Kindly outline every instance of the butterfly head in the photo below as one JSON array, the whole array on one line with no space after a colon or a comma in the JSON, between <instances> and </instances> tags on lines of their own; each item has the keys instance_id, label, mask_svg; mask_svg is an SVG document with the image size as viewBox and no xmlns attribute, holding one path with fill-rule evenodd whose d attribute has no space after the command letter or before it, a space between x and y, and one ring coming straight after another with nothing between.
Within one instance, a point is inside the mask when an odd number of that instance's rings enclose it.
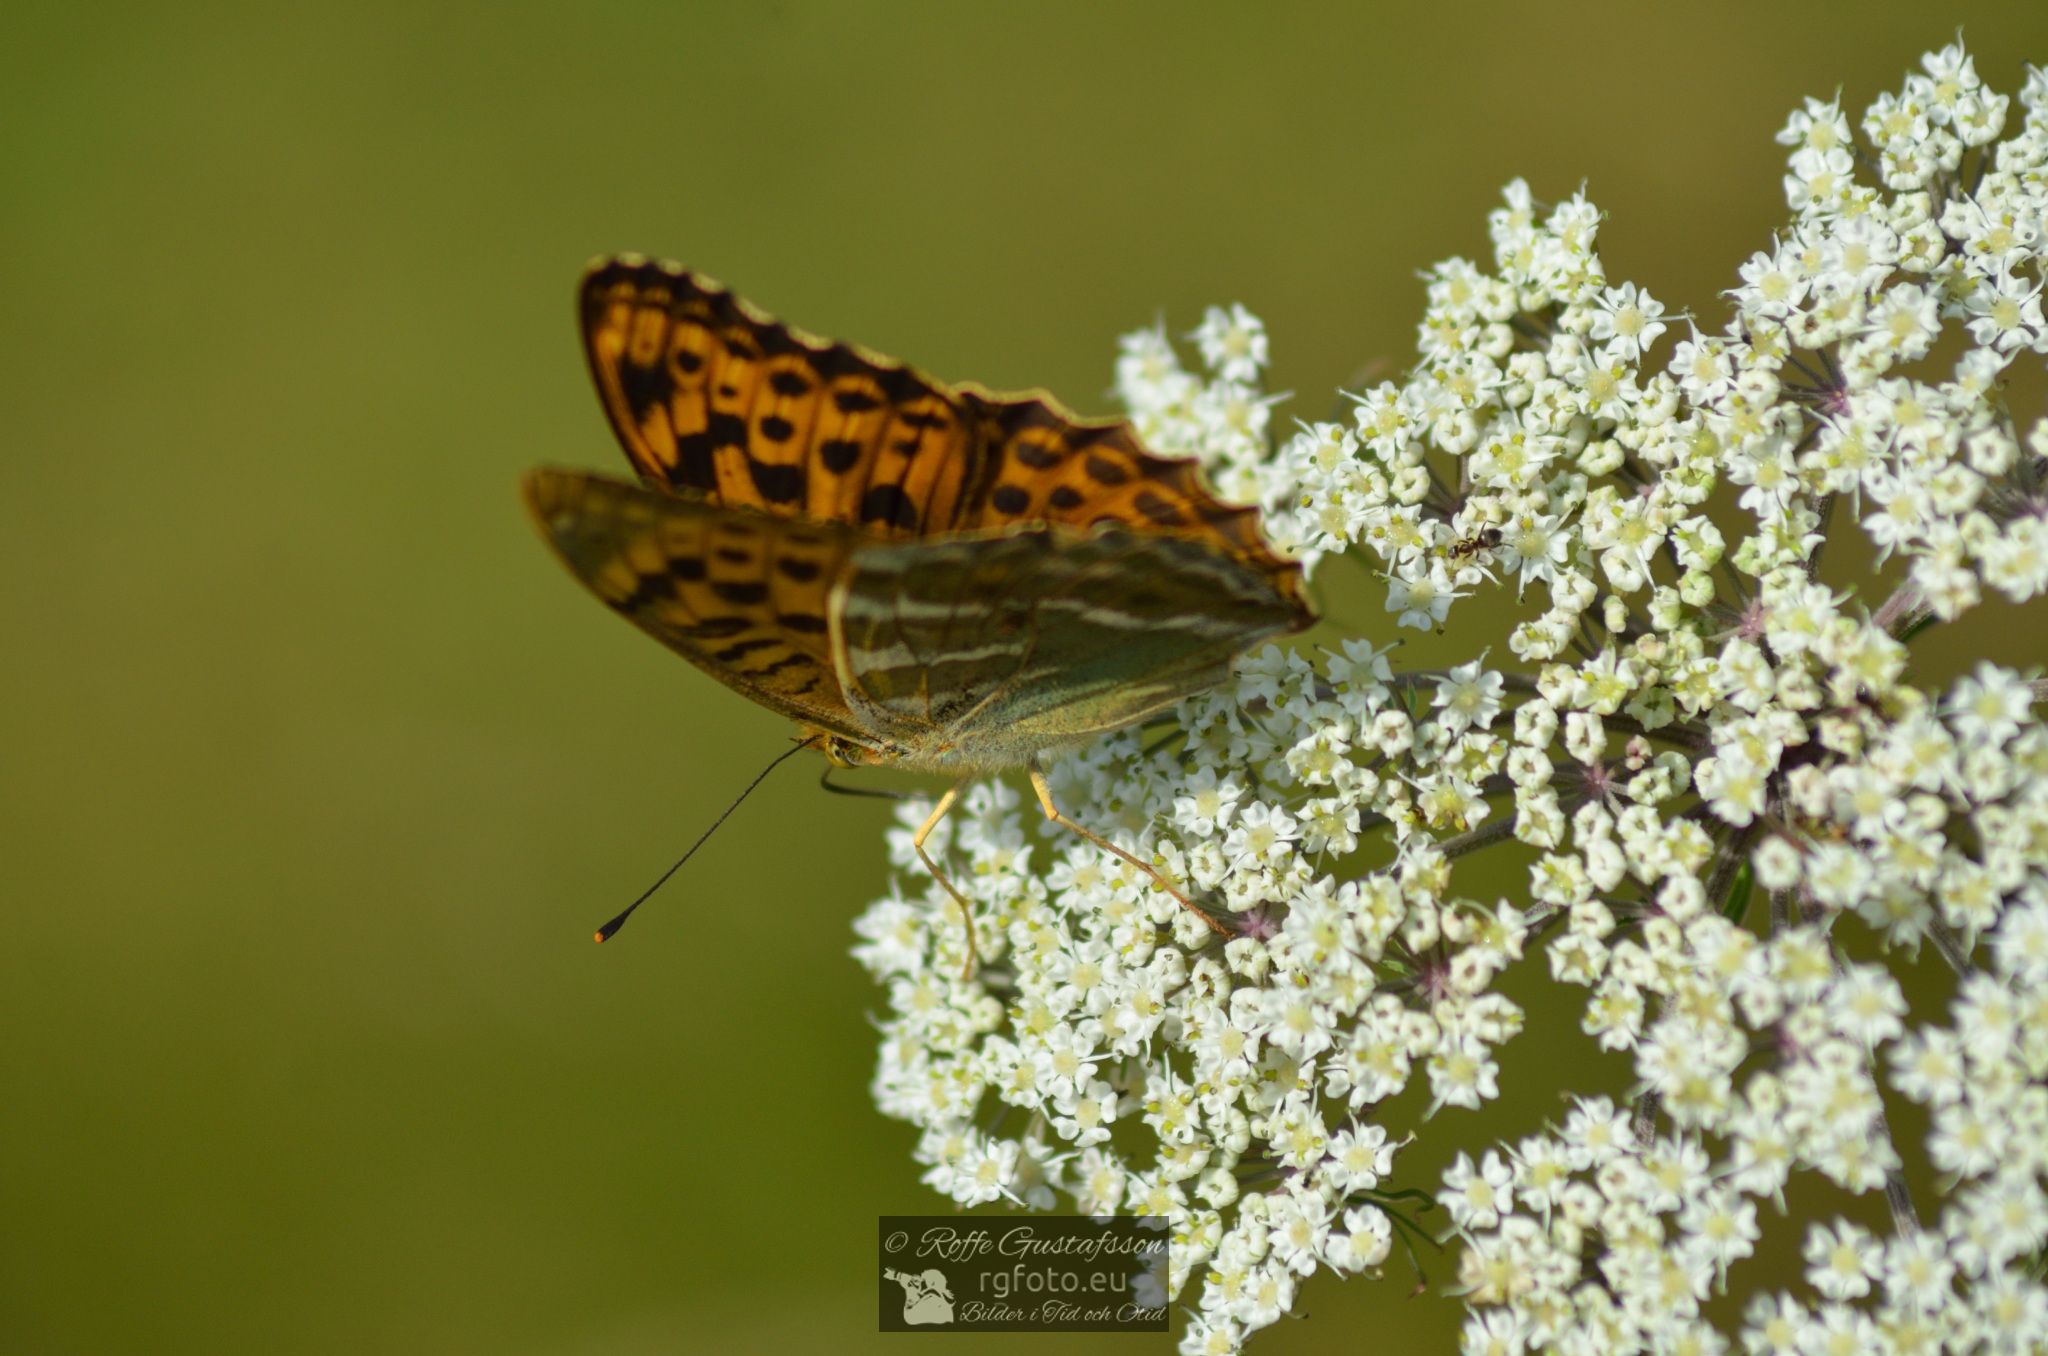
<instances>
[{"instance_id":1,"label":"butterfly head","mask_svg":"<svg viewBox=\"0 0 2048 1356\"><path fill-rule=\"evenodd\" d=\"M838 734L818 732L816 745L834 766L848 769L885 766L911 771L954 776L993 772L1024 764L1033 750L1014 750L981 742L964 744L951 738L938 737L910 744L883 739L857 739Z\"/></svg>"},{"instance_id":2,"label":"butterfly head","mask_svg":"<svg viewBox=\"0 0 2048 1356\"><path fill-rule=\"evenodd\" d=\"M894 764L903 757L904 751L892 745L859 741L838 734L824 734L818 745L829 761L835 766L847 769Z\"/></svg>"}]
</instances>

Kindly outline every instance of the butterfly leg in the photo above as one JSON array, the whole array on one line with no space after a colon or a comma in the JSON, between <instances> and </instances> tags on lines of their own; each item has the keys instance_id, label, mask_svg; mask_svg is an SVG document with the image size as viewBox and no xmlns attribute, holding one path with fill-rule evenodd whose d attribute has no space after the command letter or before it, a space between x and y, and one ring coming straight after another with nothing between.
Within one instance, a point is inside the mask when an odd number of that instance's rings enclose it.
<instances>
[{"instance_id":1,"label":"butterfly leg","mask_svg":"<svg viewBox=\"0 0 2048 1356\"><path fill-rule=\"evenodd\" d=\"M970 904L941 871L924 847L925 840L955 804L960 791L967 782L963 780L952 787L940 798L932 812L913 836L913 846L928 871L944 888L959 909L966 938L966 958L962 979L971 979L979 966Z\"/></svg>"},{"instance_id":2,"label":"butterfly leg","mask_svg":"<svg viewBox=\"0 0 2048 1356\"><path fill-rule=\"evenodd\" d=\"M1073 820L1055 806L1049 786L1041 770L1035 762L1028 765L1028 774L1043 811L1047 818L1142 871L1158 886L1220 936L1227 938L1236 935L1190 899L1153 866Z\"/></svg>"}]
</instances>

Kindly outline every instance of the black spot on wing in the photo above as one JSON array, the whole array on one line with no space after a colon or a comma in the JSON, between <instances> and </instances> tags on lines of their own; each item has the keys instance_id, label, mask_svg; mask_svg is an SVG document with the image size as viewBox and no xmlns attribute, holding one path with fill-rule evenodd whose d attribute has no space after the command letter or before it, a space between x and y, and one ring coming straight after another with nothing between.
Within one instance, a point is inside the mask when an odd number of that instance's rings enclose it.
<instances>
[{"instance_id":1,"label":"black spot on wing","mask_svg":"<svg viewBox=\"0 0 2048 1356\"><path fill-rule=\"evenodd\" d=\"M779 322L769 325L751 327L750 332L758 342L760 355L769 358L783 356L796 351L799 347L785 324Z\"/></svg>"},{"instance_id":2,"label":"black spot on wing","mask_svg":"<svg viewBox=\"0 0 2048 1356\"><path fill-rule=\"evenodd\" d=\"M708 432L700 432L677 437L677 462L671 474L673 482L694 489L710 490L716 487L715 453L717 445Z\"/></svg>"},{"instance_id":3,"label":"black spot on wing","mask_svg":"<svg viewBox=\"0 0 2048 1356\"><path fill-rule=\"evenodd\" d=\"M882 368L874 371L872 375L890 403L899 405L928 393L922 383L906 368Z\"/></svg>"},{"instance_id":4,"label":"black spot on wing","mask_svg":"<svg viewBox=\"0 0 2048 1356\"><path fill-rule=\"evenodd\" d=\"M1005 430L1013 434L1020 430L1040 428L1057 428L1066 423L1041 401L1033 399L1003 407L999 419Z\"/></svg>"},{"instance_id":5,"label":"black spot on wing","mask_svg":"<svg viewBox=\"0 0 2048 1356\"><path fill-rule=\"evenodd\" d=\"M871 488L863 497L860 506L860 518L863 523L885 522L909 530L915 530L919 521L918 508L899 485L885 484Z\"/></svg>"},{"instance_id":6,"label":"black spot on wing","mask_svg":"<svg viewBox=\"0 0 2048 1356\"><path fill-rule=\"evenodd\" d=\"M796 582L810 582L818 578L823 568L816 562L784 557L777 561L777 569L783 576Z\"/></svg>"},{"instance_id":7,"label":"black spot on wing","mask_svg":"<svg viewBox=\"0 0 2048 1356\"><path fill-rule=\"evenodd\" d=\"M627 361L619 366L618 372L621 389L635 424L643 422L654 408L667 400L673 389L673 384L659 367L643 367Z\"/></svg>"},{"instance_id":8,"label":"black spot on wing","mask_svg":"<svg viewBox=\"0 0 2048 1356\"><path fill-rule=\"evenodd\" d=\"M755 486L765 500L772 503L790 503L802 497L806 480L801 466L772 464L757 460L750 460L749 469Z\"/></svg>"},{"instance_id":9,"label":"black spot on wing","mask_svg":"<svg viewBox=\"0 0 2048 1356\"><path fill-rule=\"evenodd\" d=\"M862 453L861 445L853 440L831 439L819 444L820 460L827 470L836 474L845 472L857 463Z\"/></svg>"},{"instance_id":10,"label":"black spot on wing","mask_svg":"<svg viewBox=\"0 0 2048 1356\"><path fill-rule=\"evenodd\" d=\"M827 623L824 617L812 614L782 614L777 617L778 624L788 630L812 634L823 634L827 629Z\"/></svg>"},{"instance_id":11,"label":"black spot on wing","mask_svg":"<svg viewBox=\"0 0 2048 1356\"><path fill-rule=\"evenodd\" d=\"M770 378L771 389L778 395L789 398L802 397L811 391L811 383L800 374L792 371L782 370L772 374Z\"/></svg>"},{"instance_id":12,"label":"black spot on wing","mask_svg":"<svg viewBox=\"0 0 2048 1356\"><path fill-rule=\"evenodd\" d=\"M1015 515L1024 512L1030 506L1030 494L1019 486L1009 485L998 485L991 494L991 502L997 511L1009 515Z\"/></svg>"},{"instance_id":13,"label":"black spot on wing","mask_svg":"<svg viewBox=\"0 0 2048 1356\"><path fill-rule=\"evenodd\" d=\"M1120 485L1131 479L1128 470L1115 460L1098 455L1088 455L1084 461L1084 469L1090 478L1103 485Z\"/></svg>"},{"instance_id":14,"label":"black spot on wing","mask_svg":"<svg viewBox=\"0 0 2048 1356\"><path fill-rule=\"evenodd\" d=\"M1069 510L1078 506L1083 502L1083 496L1069 485L1058 485L1049 493L1049 502L1053 507L1064 510Z\"/></svg>"},{"instance_id":15,"label":"black spot on wing","mask_svg":"<svg viewBox=\"0 0 2048 1356\"><path fill-rule=\"evenodd\" d=\"M748 442L748 423L736 414L713 414L701 432L691 432L676 438L676 469L670 473L670 479L693 490L717 490L719 486L719 466L716 455L722 447L744 447Z\"/></svg>"},{"instance_id":16,"label":"black spot on wing","mask_svg":"<svg viewBox=\"0 0 2048 1356\"><path fill-rule=\"evenodd\" d=\"M741 606L757 605L766 601L768 592L767 584L759 581L714 581L711 585L712 592L726 602Z\"/></svg>"},{"instance_id":17,"label":"black spot on wing","mask_svg":"<svg viewBox=\"0 0 2048 1356\"><path fill-rule=\"evenodd\" d=\"M1062 454L1055 448L1033 441L1019 441L1011 448L1011 455L1020 463L1029 468L1043 470L1056 467L1062 459Z\"/></svg>"},{"instance_id":18,"label":"black spot on wing","mask_svg":"<svg viewBox=\"0 0 2048 1356\"><path fill-rule=\"evenodd\" d=\"M1184 517L1177 507L1149 491L1140 490L1134 497L1133 505L1152 522L1161 526L1184 526Z\"/></svg>"},{"instance_id":19,"label":"black spot on wing","mask_svg":"<svg viewBox=\"0 0 2048 1356\"><path fill-rule=\"evenodd\" d=\"M814 663L810 657L801 653L791 653L758 669L743 671L748 678L763 678L793 667L810 666ZM816 682L815 678L798 691L806 691Z\"/></svg>"},{"instance_id":20,"label":"black spot on wing","mask_svg":"<svg viewBox=\"0 0 2048 1356\"><path fill-rule=\"evenodd\" d=\"M844 375L864 373L869 370L869 364L844 345L835 345L812 356L811 365L823 379L830 380Z\"/></svg>"},{"instance_id":21,"label":"black spot on wing","mask_svg":"<svg viewBox=\"0 0 2048 1356\"><path fill-rule=\"evenodd\" d=\"M781 643L771 637L752 637L738 642L712 653L711 658L720 663L730 665L749 654L764 648L773 648Z\"/></svg>"},{"instance_id":22,"label":"black spot on wing","mask_svg":"<svg viewBox=\"0 0 2048 1356\"><path fill-rule=\"evenodd\" d=\"M630 614L635 613L654 603L673 598L675 590L674 582L666 572L637 575L633 590L612 604L620 612Z\"/></svg>"},{"instance_id":23,"label":"black spot on wing","mask_svg":"<svg viewBox=\"0 0 2048 1356\"><path fill-rule=\"evenodd\" d=\"M777 415L772 414L764 416L759 422L758 427L763 438L776 443L785 442L794 435L794 427L788 420Z\"/></svg>"}]
</instances>

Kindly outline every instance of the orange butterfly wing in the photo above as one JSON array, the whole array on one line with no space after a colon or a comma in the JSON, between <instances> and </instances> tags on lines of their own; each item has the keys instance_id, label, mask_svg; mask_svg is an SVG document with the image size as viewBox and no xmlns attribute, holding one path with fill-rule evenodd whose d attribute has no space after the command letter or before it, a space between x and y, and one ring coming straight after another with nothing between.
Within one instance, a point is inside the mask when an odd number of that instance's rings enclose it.
<instances>
[{"instance_id":1,"label":"orange butterfly wing","mask_svg":"<svg viewBox=\"0 0 2048 1356\"><path fill-rule=\"evenodd\" d=\"M626 256L593 264L581 284L580 307L586 352L607 415L642 479L652 485L766 513L853 525L882 538L951 530L985 470L978 429L958 394L903 366L850 345L826 341L778 323L711 281L674 266Z\"/></svg>"},{"instance_id":2,"label":"orange butterfly wing","mask_svg":"<svg viewBox=\"0 0 2048 1356\"><path fill-rule=\"evenodd\" d=\"M1160 457L1145 450L1123 420L1082 420L1045 395L1001 395L970 384L955 388L858 346L824 340L775 320L716 283L677 266L630 255L595 262L585 274L578 299L586 352L607 416L637 471L648 485L764 513L844 524L883 539L1008 530L1040 521L1087 527L1107 523L1195 540L1265 576L1304 624L1313 616L1302 593L1299 566L1270 550L1259 531L1257 509L1223 504L1209 492L1193 459Z\"/></svg>"},{"instance_id":3,"label":"orange butterfly wing","mask_svg":"<svg viewBox=\"0 0 2048 1356\"><path fill-rule=\"evenodd\" d=\"M1286 602L1300 610L1304 626L1312 616L1302 592L1300 565L1275 553L1262 537L1256 508L1220 503L1208 489L1194 459L1160 457L1145 450L1124 420L1082 420L1042 395L997 396L970 389L964 395L978 406L989 467L984 486L956 525L962 529L985 530L1041 521L1088 527L1114 523L1142 534L1175 536L1197 542L1265 576Z\"/></svg>"},{"instance_id":4,"label":"orange butterfly wing","mask_svg":"<svg viewBox=\"0 0 2048 1356\"><path fill-rule=\"evenodd\" d=\"M718 506L583 472L543 469L528 473L523 486L530 510L564 564L606 604L728 686L771 709L813 727L849 737L861 734L837 680L828 633L828 595L854 544L855 535L842 528Z\"/></svg>"}]
</instances>

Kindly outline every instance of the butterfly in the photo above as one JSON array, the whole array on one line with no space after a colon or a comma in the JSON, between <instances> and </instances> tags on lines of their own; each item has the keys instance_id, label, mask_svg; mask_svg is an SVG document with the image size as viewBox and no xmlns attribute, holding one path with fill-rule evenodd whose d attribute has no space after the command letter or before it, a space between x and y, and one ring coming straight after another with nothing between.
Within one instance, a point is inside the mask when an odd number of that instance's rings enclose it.
<instances>
[{"instance_id":1,"label":"butterfly","mask_svg":"<svg viewBox=\"0 0 2048 1356\"><path fill-rule=\"evenodd\" d=\"M1045 756L1141 721L1223 680L1245 649L1315 621L1296 565L1266 544L1255 509L1221 504L1205 489L1195 462L1148 453L1125 421L1080 419L1042 393L996 394L974 385L947 385L863 348L816 337L772 319L711 280L675 265L626 254L592 263L578 290L583 346L604 408L638 482L573 470L535 469L523 482L529 510L565 566L608 606L727 686L798 723L802 740L838 766L888 765L955 778L913 839L919 857L969 919L968 904L927 854L924 842L974 777L1024 768L1046 816L1138 868L1220 933L1228 931L1151 866L1057 809L1039 763Z\"/></svg>"}]
</instances>

